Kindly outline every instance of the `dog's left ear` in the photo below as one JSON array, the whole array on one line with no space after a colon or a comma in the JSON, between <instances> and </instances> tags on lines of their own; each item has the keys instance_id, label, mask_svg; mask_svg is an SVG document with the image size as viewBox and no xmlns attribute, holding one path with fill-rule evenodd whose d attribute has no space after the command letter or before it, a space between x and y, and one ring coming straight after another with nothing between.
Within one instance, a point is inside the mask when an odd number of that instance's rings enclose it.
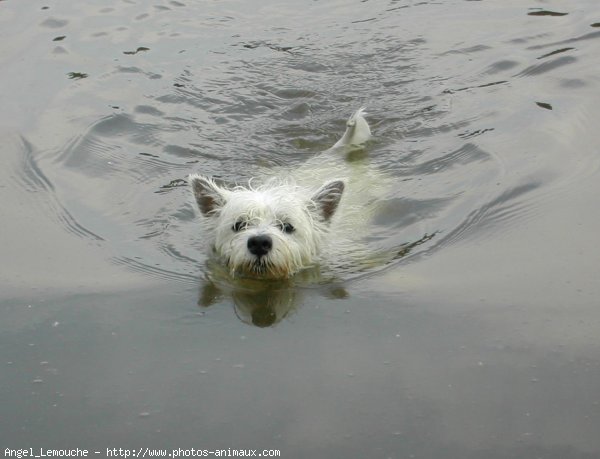
<instances>
[{"instance_id":1,"label":"dog's left ear","mask_svg":"<svg viewBox=\"0 0 600 459\"><path fill-rule=\"evenodd\" d=\"M318 214L322 217L325 222L329 222L336 211L340 202L345 186L343 180L336 180L326 183L312 196L312 201L316 206Z\"/></svg>"},{"instance_id":2,"label":"dog's left ear","mask_svg":"<svg viewBox=\"0 0 600 459\"><path fill-rule=\"evenodd\" d=\"M192 187L194 196L199 208L203 215L208 216L214 215L214 213L224 205L226 201L226 190L218 186L212 179L196 174L189 175L189 181Z\"/></svg>"}]
</instances>

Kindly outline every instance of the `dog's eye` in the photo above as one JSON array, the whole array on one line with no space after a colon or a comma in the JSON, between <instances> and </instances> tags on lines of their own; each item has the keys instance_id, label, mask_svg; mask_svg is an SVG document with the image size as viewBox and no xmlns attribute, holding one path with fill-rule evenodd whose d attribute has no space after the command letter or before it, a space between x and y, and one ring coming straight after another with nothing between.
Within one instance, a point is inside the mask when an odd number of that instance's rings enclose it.
<instances>
[{"instance_id":1,"label":"dog's eye","mask_svg":"<svg viewBox=\"0 0 600 459\"><path fill-rule=\"evenodd\" d=\"M238 232L243 230L247 228L248 224L246 221L242 220L237 220L232 227L232 229L234 232Z\"/></svg>"},{"instance_id":2,"label":"dog's eye","mask_svg":"<svg viewBox=\"0 0 600 459\"><path fill-rule=\"evenodd\" d=\"M287 222L279 224L279 228L280 228L282 232L289 234L293 233L295 230L294 226L291 224Z\"/></svg>"}]
</instances>

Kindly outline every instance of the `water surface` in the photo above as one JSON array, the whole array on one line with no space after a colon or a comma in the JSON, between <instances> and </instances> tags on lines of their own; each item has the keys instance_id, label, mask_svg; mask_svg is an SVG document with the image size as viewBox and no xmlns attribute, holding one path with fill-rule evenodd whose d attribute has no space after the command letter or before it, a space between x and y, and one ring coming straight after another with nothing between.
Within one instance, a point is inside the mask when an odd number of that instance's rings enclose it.
<instances>
[{"instance_id":1,"label":"water surface","mask_svg":"<svg viewBox=\"0 0 600 459\"><path fill-rule=\"evenodd\" d=\"M268 2L95 1L66 4L0 1L0 120L4 166L0 172L4 240L0 273L0 440L7 448L224 448L281 449L282 457L593 458L600 456L600 337L598 228L599 160L597 136L600 32L597 2L444 1ZM380 252L417 241L391 263L345 268L326 279L310 277L283 283L251 282L241 288L211 280L217 267L211 266L185 177L195 171L230 182L247 180L265 167L296 167L337 141L349 113L366 104L374 138L354 160L379 169L394 180L370 231L369 245Z\"/></svg>"}]
</instances>

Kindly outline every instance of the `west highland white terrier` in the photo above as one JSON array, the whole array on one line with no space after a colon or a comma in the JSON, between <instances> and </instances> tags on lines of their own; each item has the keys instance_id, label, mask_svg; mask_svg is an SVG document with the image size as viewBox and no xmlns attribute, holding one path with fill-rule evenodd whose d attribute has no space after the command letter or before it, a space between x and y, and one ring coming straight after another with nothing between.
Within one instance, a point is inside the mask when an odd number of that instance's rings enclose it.
<instances>
[{"instance_id":1,"label":"west highland white terrier","mask_svg":"<svg viewBox=\"0 0 600 459\"><path fill-rule=\"evenodd\" d=\"M370 128L364 117L364 109L360 109L348 119L345 133L332 148L310 159L307 163L293 171L272 170L261 180L253 178L244 186L226 187L205 176L192 174L189 178L195 200L201 213L206 232L211 235L213 251L220 263L224 264L233 276L272 279L285 279L301 271L335 259L335 263L343 263L343 254L361 253L360 244L353 239L361 236L361 229L372 213L371 205L376 198L374 191L382 186L386 180L381 174L375 174L371 168L351 163L346 156L357 146L364 144L371 136Z\"/></svg>"}]
</instances>

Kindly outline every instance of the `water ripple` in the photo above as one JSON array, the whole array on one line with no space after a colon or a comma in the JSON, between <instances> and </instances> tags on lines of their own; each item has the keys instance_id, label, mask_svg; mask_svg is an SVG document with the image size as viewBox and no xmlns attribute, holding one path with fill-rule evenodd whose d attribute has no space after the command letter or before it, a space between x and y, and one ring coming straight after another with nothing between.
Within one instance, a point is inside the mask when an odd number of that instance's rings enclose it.
<instances>
[{"instance_id":1,"label":"water ripple","mask_svg":"<svg viewBox=\"0 0 600 459\"><path fill-rule=\"evenodd\" d=\"M516 77L531 76L535 76L552 71L561 67L577 62L577 58L570 56L562 56L551 61L545 62L527 67L526 69L519 73L515 75Z\"/></svg>"},{"instance_id":2,"label":"water ripple","mask_svg":"<svg viewBox=\"0 0 600 459\"><path fill-rule=\"evenodd\" d=\"M441 238L429 251L438 250L447 246L472 237L476 234L490 228L501 228L505 227L516 220L521 220L528 215L535 211L535 207L534 203L525 199L526 195L542 185L539 183L529 183L505 191L488 202L469 213L465 219L453 229L445 234Z\"/></svg>"},{"instance_id":3,"label":"water ripple","mask_svg":"<svg viewBox=\"0 0 600 459\"><path fill-rule=\"evenodd\" d=\"M143 261L137 259L126 257L117 257L112 260L115 264L120 265L137 272L161 279L175 281L191 285L198 285L198 275L179 272L160 267L159 265L151 265Z\"/></svg>"},{"instance_id":4,"label":"water ripple","mask_svg":"<svg viewBox=\"0 0 600 459\"><path fill-rule=\"evenodd\" d=\"M22 159L15 172L15 176L17 180L28 192L40 194L45 203L49 205L49 215L70 233L82 238L100 241L105 240L93 231L82 225L60 201L57 196L55 187L40 167L35 157L35 151L33 146L26 139L22 138Z\"/></svg>"}]
</instances>

